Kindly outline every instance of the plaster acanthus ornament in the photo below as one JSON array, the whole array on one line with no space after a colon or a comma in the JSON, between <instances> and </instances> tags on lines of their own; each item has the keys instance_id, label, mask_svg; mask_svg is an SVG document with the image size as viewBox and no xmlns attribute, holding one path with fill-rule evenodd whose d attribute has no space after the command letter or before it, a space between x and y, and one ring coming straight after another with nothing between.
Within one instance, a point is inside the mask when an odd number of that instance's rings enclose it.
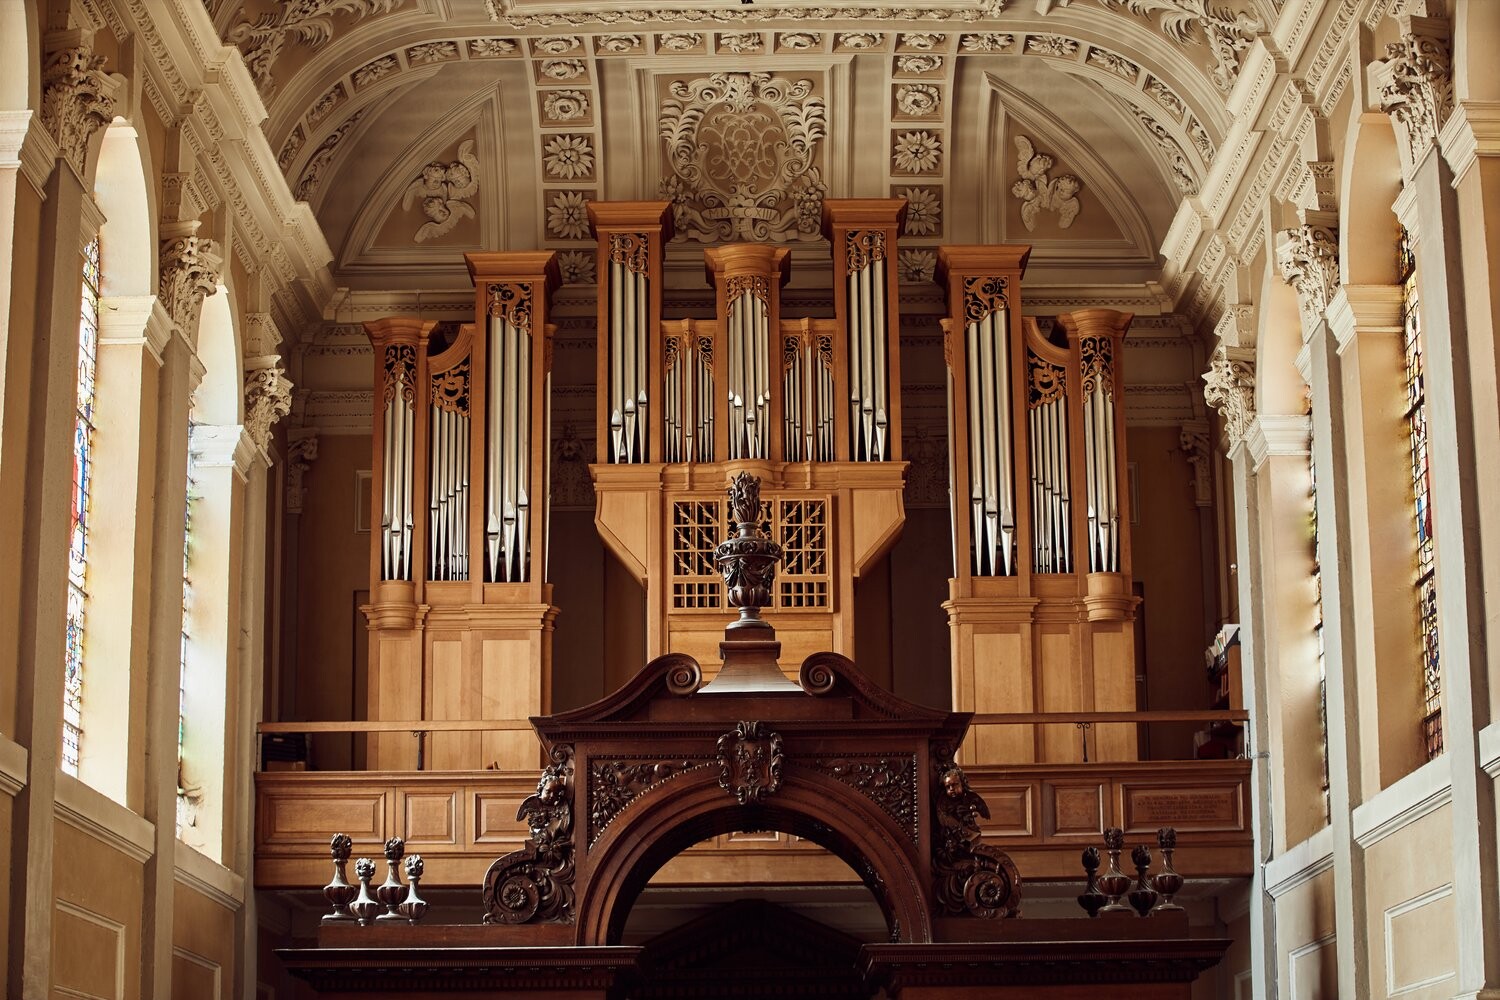
<instances>
[{"instance_id":1,"label":"plaster acanthus ornament","mask_svg":"<svg viewBox=\"0 0 1500 1000\"><path fill-rule=\"evenodd\" d=\"M93 55L91 46L84 45L60 49L49 54L42 76L43 96L40 117L42 125L56 141L61 152L80 178L84 176L88 143L93 134L113 121L115 96L123 85L123 77L104 72L105 57Z\"/></svg>"},{"instance_id":2,"label":"plaster acanthus ornament","mask_svg":"<svg viewBox=\"0 0 1500 1000\"><path fill-rule=\"evenodd\" d=\"M1231 447L1243 440L1255 417L1254 391L1255 383L1255 367L1249 349L1235 349L1232 357L1229 349L1220 346L1212 354L1209 370L1202 376L1205 383L1204 397L1208 405L1219 411L1224 421L1226 435Z\"/></svg>"},{"instance_id":3,"label":"plaster acanthus ornament","mask_svg":"<svg viewBox=\"0 0 1500 1000\"><path fill-rule=\"evenodd\" d=\"M328 117L347 96L342 84L337 84L315 102L307 114L307 120L309 124L315 124Z\"/></svg>"},{"instance_id":4,"label":"plaster acanthus ornament","mask_svg":"<svg viewBox=\"0 0 1500 1000\"><path fill-rule=\"evenodd\" d=\"M663 180L660 192L672 201L678 236L701 241L819 239L824 188L818 163L819 145L826 133L826 103L814 94L812 80L789 81L766 72L723 73L673 82L660 111L658 131L665 143L671 175Z\"/></svg>"},{"instance_id":5,"label":"plaster acanthus ornament","mask_svg":"<svg viewBox=\"0 0 1500 1000\"><path fill-rule=\"evenodd\" d=\"M545 119L555 122L564 122L580 120L589 117L590 101L587 93L576 90L562 90L548 93L543 101L543 114Z\"/></svg>"},{"instance_id":6,"label":"plaster acanthus ornament","mask_svg":"<svg viewBox=\"0 0 1500 1000\"><path fill-rule=\"evenodd\" d=\"M585 62L581 59L571 58L567 59L550 59L542 61L539 67L539 72L541 76L554 80L571 80L586 75L587 69Z\"/></svg>"},{"instance_id":7,"label":"plaster acanthus ornament","mask_svg":"<svg viewBox=\"0 0 1500 1000\"><path fill-rule=\"evenodd\" d=\"M1025 52L1055 57L1072 58L1077 52L1079 44L1076 40L1060 36L1047 34L1039 34L1026 37Z\"/></svg>"},{"instance_id":8,"label":"plaster acanthus ornament","mask_svg":"<svg viewBox=\"0 0 1500 1000\"><path fill-rule=\"evenodd\" d=\"M598 39L596 44L599 51L603 53L618 54L635 51L641 48L641 36L633 34L604 36Z\"/></svg>"},{"instance_id":9,"label":"plaster acanthus ornament","mask_svg":"<svg viewBox=\"0 0 1500 1000\"><path fill-rule=\"evenodd\" d=\"M289 514L300 514L303 509L307 492L304 482L305 474L318 454L318 438L316 430L303 429L298 436L290 438L287 445L285 511Z\"/></svg>"},{"instance_id":10,"label":"plaster acanthus ornament","mask_svg":"<svg viewBox=\"0 0 1500 1000\"><path fill-rule=\"evenodd\" d=\"M1302 226L1279 231L1276 252L1276 260L1281 277L1296 290L1303 320L1304 336L1322 322L1326 308L1332 300L1340 284L1339 269L1338 239L1334 229L1309 223Z\"/></svg>"},{"instance_id":11,"label":"plaster acanthus ornament","mask_svg":"<svg viewBox=\"0 0 1500 1000\"><path fill-rule=\"evenodd\" d=\"M301 125L298 125L288 137L277 159L278 166L284 171L290 166L292 161L301 150L305 142L305 133Z\"/></svg>"},{"instance_id":12,"label":"plaster acanthus ornament","mask_svg":"<svg viewBox=\"0 0 1500 1000\"><path fill-rule=\"evenodd\" d=\"M926 53L917 54L904 54L896 57L896 69L900 72L910 74L926 74L935 72L942 69L944 59L938 55Z\"/></svg>"},{"instance_id":13,"label":"plaster acanthus ornament","mask_svg":"<svg viewBox=\"0 0 1500 1000\"><path fill-rule=\"evenodd\" d=\"M698 48L702 43L702 35L695 32L669 32L661 35L658 40L658 49L662 51L688 51Z\"/></svg>"},{"instance_id":14,"label":"plaster acanthus ornament","mask_svg":"<svg viewBox=\"0 0 1500 1000\"><path fill-rule=\"evenodd\" d=\"M563 282L570 284L596 284L596 265L594 252L586 251L564 251L557 256Z\"/></svg>"},{"instance_id":15,"label":"plaster acanthus ornament","mask_svg":"<svg viewBox=\"0 0 1500 1000\"><path fill-rule=\"evenodd\" d=\"M1179 444L1193 471L1193 484L1195 505L1201 508L1212 507L1212 494L1211 451L1208 427L1196 424L1182 426L1179 437Z\"/></svg>"},{"instance_id":16,"label":"plaster acanthus ornament","mask_svg":"<svg viewBox=\"0 0 1500 1000\"><path fill-rule=\"evenodd\" d=\"M1138 77L1139 68L1136 64L1125 57L1116 53L1093 46L1089 51L1086 60L1088 64L1120 76L1124 79L1133 81Z\"/></svg>"},{"instance_id":17,"label":"plaster acanthus ornament","mask_svg":"<svg viewBox=\"0 0 1500 1000\"><path fill-rule=\"evenodd\" d=\"M960 40L960 48L967 52L999 52L1010 48L1014 43L1014 35L1007 33L985 32L963 35Z\"/></svg>"},{"instance_id":18,"label":"plaster acanthus ornament","mask_svg":"<svg viewBox=\"0 0 1500 1000\"><path fill-rule=\"evenodd\" d=\"M763 49L763 37L759 32L721 33L718 38L718 48L722 51L737 53L758 52Z\"/></svg>"},{"instance_id":19,"label":"plaster acanthus ornament","mask_svg":"<svg viewBox=\"0 0 1500 1000\"><path fill-rule=\"evenodd\" d=\"M272 356L273 362L267 366L250 370L246 372L244 394L245 430L257 448L264 453L269 453L271 431L275 424L290 412L292 400L292 384L276 356Z\"/></svg>"},{"instance_id":20,"label":"plaster acanthus ornament","mask_svg":"<svg viewBox=\"0 0 1500 1000\"><path fill-rule=\"evenodd\" d=\"M1231 89L1246 50L1264 27L1260 19L1247 12L1234 12L1211 0L1100 0L1109 8L1126 10L1138 16L1148 18L1159 14L1161 30L1177 43L1185 45L1191 43L1194 26L1201 30L1213 56L1211 76L1216 86L1225 93Z\"/></svg>"},{"instance_id":21,"label":"plaster acanthus ornament","mask_svg":"<svg viewBox=\"0 0 1500 1000\"><path fill-rule=\"evenodd\" d=\"M475 213L469 201L479 190L480 163L474 153L475 140L464 140L459 147L456 160L448 163L433 161L422 168L421 174L408 185L402 200L402 210L409 210L414 203L420 202L423 213L429 221L418 228L413 237L414 242L420 243L444 235L453 229L461 219L474 217Z\"/></svg>"},{"instance_id":22,"label":"plaster acanthus ornament","mask_svg":"<svg viewBox=\"0 0 1500 1000\"><path fill-rule=\"evenodd\" d=\"M1186 109L1182 99L1168 86L1160 80L1154 77L1149 77L1145 91L1166 110L1179 118L1183 115Z\"/></svg>"},{"instance_id":23,"label":"plaster acanthus ornament","mask_svg":"<svg viewBox=\"0 0 1500 1000\"><path fill-rule=\"evenodd\" d=\"M907 33L899 36L898 42L901 47L920 51L928 51L942 44L946 39L946 35L939 33Z\"/></svg>"},{"instance_id":24,"label":"plaster acanthus ornament","mask_svg":"<svg viewBox=\"0 0 1500 1000\"><path fill-rule=\"evenodd\" d=\"M196 335L201 304L204 297L216 293L224 260L217 245L213 240L190 235L163 240L159 257L159 299L176 326L189 338Z\"/></svg>"},{"instance_id":25,"label":"plaster acanthus ornament","mask_svg":"<svg viewBox=\"0 0 1500 1000\"><path fill-rule=\"evenodd\" d=\"M275 90L271 70L288 38L305 44L308 49L318 48L332 39L335 30L334 15L343 15L357 18L390 12L403 4L406 0L298 0L278 5L275 12L262 14L254 20L243 19L228 32L227 41L240 49L257 87L264 96Z\"/></svg>"},{"instance_id":26,"label":"plaster acanthus ornament","mask_svg":"<svg viewBox=\"0 0 1500 1000\"><path fill-rule=\"evenodd\" d=\"M814 32L787 32L779 35L779 46L784 49L796 51L809 50L822 45L822 35Z\"/></svg>"},{"instance_id":27,"label":"plaster acanthus ornament","mask_svg":"<svg viewBox=\"0 0 1500 1000\"><path fill-rule=\"evenodd\" d=\"M449 40L439 40L420 44L407 49L407 57L410 64L415 65L428 64L452 60L459 58L459 52L457 43Z\"/></svg>"},{"instance_id":28,"label":"plaster acanthus ornament","mask_svg":"<svg viewBox=\"0 0 1500 1000\"><path fill-rule=\"evenodd\" d=\"M898 259L901 280L907 282L931 282L935 276L936 256L933 251L920 249L899 250Z\"/></svg>"},{"instance_id":29,"label":"plaster acanthus ornament","mask_svg":"<svg viewBox=\"0 0 1500 1000\"><path fill-rule=\"evenodd\" d=\"M514 41L502 38L480 38L469 40L469 48L472 56L483 57L495 57L514 53L518 47Z\"/></svg>"},{"instance_id":30,"label":"plaster acanthus ornament","mask_svg":"<svg viewBox=\"0 0 1500 1000\"><path fill-rule=\"evenodd\" d=\"M1139 122L1167 160L1172 173L1173 181L1184 195L1193 195L1198 193L1198 183L1193 174L1190 163L1182 148L1167 128L1142 109L1132 106L1132 110Z\"/></svg>"},{"instance_id":31,"label":"plaster acanthus ornament","mask_svg":"<svg viewBox=\"0 0 1500 1000\"><path fill-rule=\"evenodd\" d=\"M543 165L550 177L565 180L592 177L594 169L594 155L590 136L573 134L552 136L544 145Z\"/></svg>"},{"instance_id":32,"label":"plaster acanthus ornament","mask_svg":"<svg viewBox=\"0 0 1500 1000\"><path fill-rule=\"evenodd\" d=\"M325 172L330 165L336 153L337 148L363 117L367 109L361 108L323 141L309 159L303 169L295 189L296 199L305 201L311 199L321 184Z\"/></svg>"},{"instance_id":33,"label":"plaster acanthus ornament","mask_svg":"<svg viewBox=\"0 0 1500 1000\"><path fill-rule=\"evenodd\" d=\"M582 44L578 36L552 36L539 39L533 43L533 50L538 53L553 55L562 55L580 49Z\"/></svg>"},{"instance_id":34,"label":"plaster acanthus ornament","mask_svg":"<svg viewBox=\"0 0 1500 1000\"><path fill-rule=\"evenodd\" d=\"M930 84L909 84L898 87L895 94L897 110L904 116L914 118L932 117L940 112L942 100L939 88Z\"/></svg>"},{"instance_id":35,"label":"plaster acanthus ornament","mask_svg":"<svg viewBox=\"0 0 1500 1000\"><path fill-rule=\"evenodd\" d=\"M363 88L399 70L399 63L395 55L386 55L370 62L353 72L353 82L357 88Z\"/></svg>"},{"instance_id":36,"label":"plaster acanthus ornament","mask_svg":"<svg viewBox=\"0 0 1500 1000\"><path fill-rule=\"evenodd\" d=\"M1049 180L1048 173L1054 165L1052 157L1036 152L1030 139L1019 134L1015 139L1020 177L1011 188L1012 195L1022 202L1021 215L1023 223L1028 231L1034 231L1039 212L1044 209L1057 211L1059 228L1069 228L1081 209L1077 196L1082 183L1075 175L1065 174Z\"/></svg>"},{"instance_id":37,"label":"plaster acanthus ornament","mask_svg":"<svg viewBox=\"0 0 1500 1000\"><path fill-rule=\"evenodd\" d=\"M586 205L588 198L583 192L567 191L554 194L547 208L547 231L552 238L563 239L581 239L587 236L589 231Z\"/></svg>"},{"instance_id":38,"label":"plaster acanthus ornament","mask_svg":"<svg viewBox=\"0 0 1500 1000\"><path fill-rule=\"evenodd\" d=\"M860 50L877 48L884 38L880 33L860 32L844 32L836 35L835 40L838 48Z\"/></svg>"},{"instance_id":39,"label":"plaster acanthus ornament","mask_svg":"<svg viewBox=\"0 0 1500 1000\"><path fill-rule=\"evenodd\" d=\"M1387 58L1380 63L1379 101L1381 109L1389 115L1404 139L1409 164L1414 165L1432 144L1455 107L1448 26L1444 21L1433 18L1405 16L1401 18L1403 30L1399 41L1387 45Z\"/></svg>"},{"instance_id":40,"label":"plaster acanthus ornament","mask_svg":"<svg viewBox=\"0 0 1500 1000\"><path fill-rule=\"evenodd\" d=\"M927 236L938 235L941 229L941 201L939 189L924 187L908 187L901 190L899 196L907 200L907 213L905 227L906 234L914 236Z\"/></svg>"},{"instance_id":41,"label":"plaster acanthus ornament","mask_svg":"<svg viewBox=\"0 0 1500 1000\"><path fill-rule=\"evenodd\" d=\"M972 23L999 16L1010 0L983 0L971 7L920 7L912 8L825 6L776 7L751 6L703 8L618 8L600 7L590 10L575 9L538 13L519 13L509 9L509 0L484 0L491 21L504 21L516 29L627 23L643 24L653 22L746 24L751 23L814 21L888 21L899 15L909 21L948 21Z\"/></svg>"},{"instance_id":42,"label":"plaster acanthus ornament","mask_svg":"<svg viewBox=\"0 0 1500 1000\"><path fill-rule=\"evenodd\" d=\"M899 173L918 174L933 173L937 171L941 160L942 145L939 135L924 130L901 133L896 136L893 154L894 170Z\"/></svg>"}]
</instances>

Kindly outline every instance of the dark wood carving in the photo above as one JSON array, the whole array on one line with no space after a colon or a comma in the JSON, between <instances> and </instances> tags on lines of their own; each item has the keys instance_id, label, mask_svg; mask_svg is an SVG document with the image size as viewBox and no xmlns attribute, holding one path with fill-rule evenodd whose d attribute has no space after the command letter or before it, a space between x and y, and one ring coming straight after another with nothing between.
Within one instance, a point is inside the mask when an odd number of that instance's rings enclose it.
<instances>
[{"instance_id":1,"label":"dark wood carving","mask_svg":"<svg viewBox=\"0 0 1500 1000\"><path fill-rule=\"evenodd\" d=\"M691 768L707 766L707 759L664 761L655 757L648 756L589 762L588 783L589 844L593 843L619 812L640 794Z\"/></svg>"},{"instance_id":2,"label":"dark wood carving","mask_svg":"<svg viewBox=\"0 0 1500 1000\"><path fill-rule=\"evenodd\" d=\"M783 741L779 734L768 730L757 721L742 721L732 730L722 735L717 742L717 756L720 786L732 794L740 805L762 802L780 787L783 761Z\"/></svg>"},{"instance_id":3,"label":"dark wood carving","mask_svg":"<svg viewBox=\"0 0 1500 1000\"><path fill-rule=\"evenodd\" d=\"M980 796L970 789L962 768L955 764L949 751L934 764L937 788L934 792L933 869L936 903L946 915L986 918L1019 916L1020 876L1013 862L1003 852L982 843L979 819L989 817L988 807Z\"/></svg>"},{"instance_id":4,"label":"dark wood carving","mask_svg":"<svg viewBox=\"0 0 1500 1000\"><path fill-rule=\"evenodd\" d=\"M873 801L896 821L915 843L920 836L916 805L917 755L851 754L836 758L811 760L808 765L857 789Z\"/></svg>"},{"instance_id":5,"label":"dark wood carving","mask_svg":"<svg viewBox=\"0 0 1500 1000\"><path fill-rule=\"evenodd\" d=\"M522 924L535 921L573 923L574 914L573 747L559 744L550 751L551 763L543 770L535 793L522 802L516 819L526 819L531 835L524 848L496 860L487 871L483 884L484 923Z\"/></svg>"}]
</instances>

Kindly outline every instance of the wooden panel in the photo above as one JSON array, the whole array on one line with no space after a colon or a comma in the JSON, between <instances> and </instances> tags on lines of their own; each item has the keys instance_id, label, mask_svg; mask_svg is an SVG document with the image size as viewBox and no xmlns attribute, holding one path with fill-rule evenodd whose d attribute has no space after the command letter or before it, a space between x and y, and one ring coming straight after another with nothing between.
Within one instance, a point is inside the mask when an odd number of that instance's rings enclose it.
<instances>
[{"instance_id":1,"label":"wooden panel","mask_svg":"<svg viewBox=\"0 0 1500 1000\"><path fill-rule=\"evenodd\" d=\"M531 638L485 639L482 644L482 679L478 700L481 718L506 719L526 718L541 712L540 669L534 662ZM536 766L539 756L537 738L529 731L485 734L485 760L468 765L482 767L498 764L502 768L524 769Z\"/></svg>"},{"instance_id":2,"label":"wooden panel","mask_svg":"<svg viewBox=\"0 0 1500 1000\"><path fill-rule=\"evenodd\" d=\"M471 718L470 713L478 695L466 662L464 641L450 633L442 638L433 637L430 647L431 676L428 717L437 720L454 720ZM427 767L434 770L466 769L482 766L478 759L479 733L432 733L428 735Z\"/></svg>"},{"instance_id":3,"label":"wooden panel","mask_svg":"<svg viewBox=\"0 0 1500 1000\"><path fill-rule=\"evenodd\" d=\"M1038 710L1053 712L1090 710L1092 701L1084 696L1083 658L1078 655L1071 626L1056 624L1037 627L1038 663L1036 679ZM1072 725L1038 726L1043 760L1062 762L1080 761L1082 757L1080 732ZM1032 727L1017 727L1028 732Z\"/></svg>"},{"instance_id":4,"label":"wooden panel","mask_svg":"<svg viewBox=\"0 0 1500 1000\"><path fill-rule=\"evenodd\" d=\"M984 798L990 810L990 819L983 823L984 832L989 836L1032 837L1036 831L1034 812L1035 806L1035 789L1031 783L975 787Z\"/></svg>"},{"instance_id":5,"label":"wooden panel","mask_svg":"<svg viewBox=\"0 0 1500 1000\"><path fill-rule=\"evenodd\" d=\"M1147 833L1166 825L1174 826L1181 832L1223 832L1244 830L1246 821L1243 803L1243 787L1225 783L1178 784L1121 782L1119 789L1121 826L1129 833Z\"/></svg>"},{"instance_id":6,"label":"wooden panel","mask_svg":"<svg viewBox=\"0 0 1500 1000\"><path fill-rule=\"evenodd\" d=\"M409 850L428 850L437 846L457 847L459 843L460 823L462 812L462 789L456 787L451 789L438 789L410 792L400 795L398 810L401 817L400 830Z\"/></svg>"},{"instance_id":7,"label":"wooden panel","mask_svg":"<svg viewBox=\"0 0 1500 1000\"><path fill-rule=\"evenodd\" d=\"M172 962L172 1000L219 1000L222 996L222 969L218 964L202 956L180 948L174 948Z\"/></svg>"},{"instance_id":8,"label":"wooden panel","mask_svg":"<svg viewBox=\"0 0 1500 1000\"><path fill-rule=\"evenodd\" d=\"M125 927L120 922L60 898L55 904L52 932L52 980L54 995L102 1000L117 1000L125 996Z\"/></svg>"},{"instance_id":9,"label":"wooden panel","mask_svg":"<svg viewBox=\"0 0 1500 1000\"><path fill-rule=\"evenodd\" d=\"M1104 811L1107 800L1104 784L1095 782L1086 784L1048 783L1044 785L1050 804L1050 815L1049 832L1058 835L1099 835L1106 824Z\"/></svg>"},{"instance_id":10,"label":"wooden panel","mask_svg":"<svg viewBox=\"0 0 1500 1000\"><path fill-rule=\"evenodd\" d=\"M972 641L973 658L974 712L1025 712L1035 710L1029 645L1018 631L976 633ZM1035 760L1035 742L1030 727L989 726L978 729L972 739L975 755L980 760L1013 761L1021 762Z\"/></svg>"},{"instance_id":11,"label":"wooden panel","mask_svg":"<svg viewBox=\"0 0 1500 1000\"><path fill-rule=\"evenodd\" d=\"M1135 709L1136 669L1133 631L1127 626L1111 626L1104 623L1093 623L1093 677L1092 708L1099 711L1130 711ZM1095 758L1101 760L1132 760L1138 757L1136 726L1125 724L1111 725L1105 724L1093 727Z\"/></svg>"},{"instance_id":12,"label":"wooden panel","mask_svg":"<svg viewBox=\"0 0 1500 1000\"><path fill-rule=\"evenodd\" d=\"M329 838L333 832L346 832L357 845L382 844L386 836L388 793L385 788L363 789L357 786L325 786L306 789L286 790L272 796L261 796L259 812L260 846L267 848L315 846L326 856Z\"/></svg>"},{"instance_id":13,"label":"wooden panel","mask_svg":"<svg viewBox=\"0 0 1500 1000\"><path fill-rule=\"evenodd\" d=\"M409 632L381 633L372 658L372 677L369 684L374 693L370 719L413 719L421 717L422 702L420 689L422 677L420 636ZM392 769L416 767L416 743L409 735L402 733L371 736L371 767Z\"/></svg>"},{"instance_id":14,"label":"wooden panel","mask_svg":"<svg viewBox=\"0 0 1500 1000\"><path fill-rule=\"evenodd\" d=\"M526 838L527 830L524 824L516 819L517 810L524 796L507 795L481 791L474 794L474 824L473 843L487 845L506 844L519 848Z\"/></svg>"}]
</instances>

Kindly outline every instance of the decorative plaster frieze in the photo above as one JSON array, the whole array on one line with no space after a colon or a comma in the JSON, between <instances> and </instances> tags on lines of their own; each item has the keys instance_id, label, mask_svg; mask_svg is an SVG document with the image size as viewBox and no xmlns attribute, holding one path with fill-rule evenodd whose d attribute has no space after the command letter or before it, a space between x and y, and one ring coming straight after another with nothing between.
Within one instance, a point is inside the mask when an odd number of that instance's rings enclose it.
<instances>
[{"instance_id":1,"label":"decorative plaster frieze","mask_svg":"<svg viewBox=\"0 0 1500 1000\"><path fill-rule=\"evenodd\" d=\"M891 8L873 7L829 7L825 6L775 7L755 5L712 8L605 8L532 13L517 13L506 0L484 0L491 21L506 23L517 29L604 24L641 24L657 22L739 24L771 22L892 20L898 13ZM899 16L907 22L952 21L971 23L996 17L1005 10L1010 0L981 0L969 7L907 7L899 9Z\"/></svg>"},{"instance_id":2,"label":"decorative plaster frieze","mask_svg":"<svg viewBox=\"0 0 1500 1000\"><path fill-rule=\"evenodd\" d=\"M1296 290L1303 323L1303 335L1305 339L1323 320L1324 313L1337 290L1340 281L1337 231L1334 227L1307 222L1300 226L1279 231L1276 252L1277 267L1282 278Z\"/></svg>"},{"instance_id":3,"label":"decorative plaster frieze","mask_svg":"<svg viewBox=\"0 0 1500 1000\"><path fill-rule=\"evenodd\" d=\"M414 203L419 203L427 221L413 233L413 242L420 243L449 233L463 218L475 218L474 208L469 202L480 189L481 166L474 152L475 140L465 140L458 147L456 160L449 162L432 161L425 165L418 176L407 186L402 199L402 210L409 210Z\"/></svg>"},{"instance_id":4,"label":"decorative plaster frieze","mask_svg":"<svg viewBox=\"0 0 1500 1000\"><path fill-rule=\"evenodd\" d=\"M1018 171L1020 178L1012 185L1011 194L1022 202L1021 217L1027 231L1034 231L1039 213L1044 209L1058 212L1058 227L1069 228L1079 213L1081 204L1076 196L1082 187L1082 182L1075 175L1065 174L1049 179L1048 174L1054 164L1052 157L1036 152L1030 137L1018 135L1014 139L1018 154Z\"/></svg>"},{"instance_id":5,"label":"decorative plaster frieze","mask_svg":"<svg viewBox=\"0 0 1500 1000\"><path fill-rule=\"evenodd\" d=\"M108 125L115 116L115 99L126 83L121 75L104 72L105 57L94 55L88 40L78 36L75 43L54 49L47 54L41 77L43 93L39 119L57 144L58 150L80 179L84 177L89 140L94 133Z\"/></svg>"},{"instance_id":6,"label":"decorative plaster frieze","mask_svg":"<svg viewBox=\"0 0 1500 1000\"><path fill-rule=\"evenodd\" d=\"M199 314L203 298L216 292L224 262L219 246L212 240L191 235L163 239L159 255L159 298L176 327L191 341L196 341Z\"/></svg>"},{"instance_id":7,"label":"decorative plaster frieze","mask_svg":"<svg viewBox=\"0 0 1500 1000\"><path fill-rule=\"evenodd\" d=\"M290 412L292 384L287 377L278 357L273 355L267 358L249 359L246 364L244 408L246 432L255 448L263 455L269 455L272 429L279 420Z\"/></svg>"},{"instance_id":8,"label":"decorative plaster frieze","mask_svg":"<svg viewBox=\"0 0 1500 1000\"><path fill-rule=\"evenodd\" d=\"M1380 108L1391 117L1408 167L1414 166L1436 140L1454 108L1454 96L1448 22L1440 18L1404 15L1398 18L1401 30L1400 40L1386 46L1387 58L1377 63L1376 80Z\"/></svg>"},{"instance_id":9,"label":"decorative plaster frieze","mask_svg":"<svg viewBox=\"0 0 1500 1000\"><path fill-rule=\"evenodd\" d=\"M240 49L257 87L263 95L272 94L275 86L272 69L289 38L310 49L321 47L333 38L335 31L334 15L357 19L391 11L402 5L406 0L300 0L300 2L279 4L275 12L261 14L253 20L247 17L233 24L224 40Z\"/></svg>"},{"instance_id":10,"label":"decorative plaster frieze","mask_svg":"<svg viewBox=\"0 0 1500 1000\"><path fill-rule=\"evenodd\" d=\"M1231 448L1242 442L1255 417L1254 389L1255 385L1255 365L1252 351L1242 348L1231 348L1220 346L1213 353L1208 370L1202 377L1205 384L1204 397L1208 405L1219 411L1224 422L1225 433Z\"/></svg>"},{"instance_id":11,"label":"decorative plaster frieze","mask_svg":"<svg viewBox=\"0 0 1500 1000\"><path fill-rule=\"evenodd\" d=\"M1146 18L1157 17L1160 30L1178 44L1186 46L1195 42L1194 27L1200 31L1212 54L1211 78L1220 91L1227 94L1233 86L1246 51L1264 26L1260 19L1247 12L1235 12L1212 0L1100 0L1106 7L1131 13Z\"/></svg>"}]
</instances>

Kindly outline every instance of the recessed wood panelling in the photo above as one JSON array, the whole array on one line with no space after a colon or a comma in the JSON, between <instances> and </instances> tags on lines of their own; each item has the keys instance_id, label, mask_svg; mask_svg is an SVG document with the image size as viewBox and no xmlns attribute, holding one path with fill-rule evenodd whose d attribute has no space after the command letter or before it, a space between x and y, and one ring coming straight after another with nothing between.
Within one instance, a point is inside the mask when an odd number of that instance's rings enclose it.
<instances>
[{"instance_id":1,"label":"recessed wood panelling","mask_svg":"<svg viewBox=\"0 0 1500 1000\"><path fill-rule=\"evenodd\" d=\"M390 791L384 788L373 789L342 785L339 791L326 786L264 799L259 810L260 842L267 847L316 844L326 851L327 843L333 832L347 833L357 844L377 844L383 842Z\"/></svg>"},{"instance_id":2,"label":"recessed wood panelling","mask_svg":"<svg viewBox=\"0 0 1500 1000\"><path fill-rule=\"evenodd\" d=\"M1173 785L1121 783L1119 791L1121 823L1127 833L1150 832L1164 826L1175 826L1179 832L1199 831L1212 832L1245 829L1244 788L1235 784L1191 784Z\"/></svg>"},{"instance_id":3,"label":"recessed wood panelling","mask_svg":"<svg viewBox=\"0 0 1500 1000\"><path fill-rule=\"evenodd\" d=\"M439 845L457 847L460 842L461 818L464 805L461 794L462 789L457 787L450 789L426 790L401 794L399 807L408 850Z\"/></svg>"},{"instance_id":4,"label":"recessed wood panelling","mask_svg":"<svg viewBox=\"0 0 1500 1000\"><path fill-rule=\"evenodd\" d=\"M1044 787L1048 790L1051 806L1051 817L1050 832L1059 835L1099 835L1104 827L1105 786L1099 783L1093 782L1088 784L1073 784L1047 783Z\"/></svg>"}]
</instances>

